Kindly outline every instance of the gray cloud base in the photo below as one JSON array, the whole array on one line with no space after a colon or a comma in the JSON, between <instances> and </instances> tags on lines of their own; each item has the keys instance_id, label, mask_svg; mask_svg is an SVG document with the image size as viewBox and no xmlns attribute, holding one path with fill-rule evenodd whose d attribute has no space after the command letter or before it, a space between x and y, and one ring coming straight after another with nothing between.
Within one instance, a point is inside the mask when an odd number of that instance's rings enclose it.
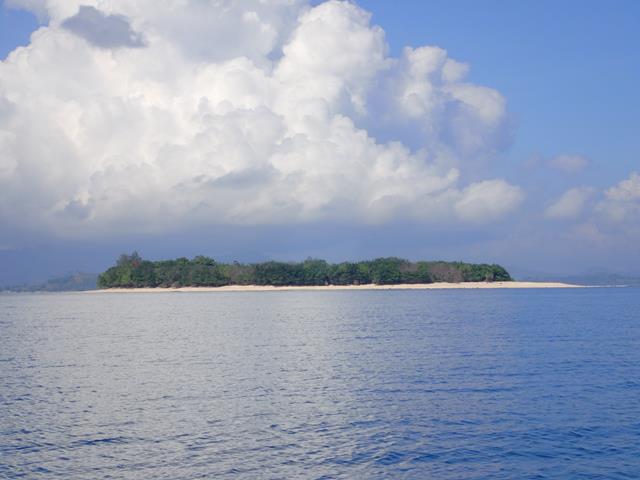
<instances>
[{"instance_id":1,"label":"gray cloud base","mask_svg":"<svg viewBox=\"0 0 640 480\"><path fill-rule=\"evenodd\" d=\"M94 7L82 5L79 9L78 13L62 22L62 27L85 39L95 46L106 49L126 47L129 48L137 48L144 47L145 43L141 35L132 30L131 26L127 18L121 15L107 15Z\"/></svg>"}]
</instances>

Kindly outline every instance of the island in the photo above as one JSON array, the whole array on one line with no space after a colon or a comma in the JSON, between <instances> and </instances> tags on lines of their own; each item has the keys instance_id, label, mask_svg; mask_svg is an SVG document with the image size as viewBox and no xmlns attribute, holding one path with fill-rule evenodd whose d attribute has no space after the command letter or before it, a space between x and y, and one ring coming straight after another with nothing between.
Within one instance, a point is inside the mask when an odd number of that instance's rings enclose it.
<instances>
[{"instance_id":1,"label":"island","mask_svg":"<svg viewBox=\"0 0 640 480\"><path fill-rule=\"evenodd\" d=\"M157 261L144 260L138 253L120 255L117 264L98 276L98 288L104 291L155 291L165 289L180 291L207 290L234 290L336 289L463 288L497 288L568 287L572 285L552 283L514 282L507 270L500 265L439 261L414 261L393 257L363 261L332 264L324 260L309 258L302 262L271 261L249 264L236 262L222 263L205 256Z\"/></svg>"}]
</instances>

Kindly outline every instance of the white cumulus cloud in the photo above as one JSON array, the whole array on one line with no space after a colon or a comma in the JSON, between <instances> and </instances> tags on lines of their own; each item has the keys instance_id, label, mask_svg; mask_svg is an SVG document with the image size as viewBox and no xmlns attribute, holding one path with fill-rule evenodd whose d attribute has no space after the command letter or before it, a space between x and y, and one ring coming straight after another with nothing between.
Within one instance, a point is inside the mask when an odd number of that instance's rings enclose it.
<instances>
[{"instance_id":1,"label":"white cumulus cloud","mask_svg":"<svg viewBox=\"0 0 640 480\"><path fill-rule=\"evenodd\" d=\"M616 223L623 223L636 229L640 228L640 175L636 172L632 172L628 178L611 187L604 192L604 198L598 203L597 208L598 212L604 216L608 221Z\"/></svg>"},{"instance_id":2,"label":"white cumulus cloud","mask_svg":"<svg viewBox=\"0 0 640 480\"><path fill-rule=\"evenodd\" d=\"M291 223L333 220L376 224L398 218L417 222L476 223L495 221L512 212L522 201L523 191L499 178L464 184L464 169L478 157L502 148L507 130L506 101L496 90L466 82L467 66L449 58L445 50L435 47L406 48L401 58L389 57L383 29L370 24L370 14L351 2L332 0L313 6L302 0L182 0L12 0L10 5L33 9L47 24L32 35L31 43L12 52L0 65L0 221L7 225L74 236L109 231L159 231L193 225ZM377 139L382 131L390 138Z\"/></svg>"},{"instance_id":3,"label":"white cumulus cloud","mask_svg":"<svg viewBox=\"0 0 640 480\"><path fill-rule=\"evenodd\" d=\"M594 195L594 189L587 187L577 187L568 190L558 199L546 209L545 216L550 219L574 219L580 216L583 212L589 199Z\"/></svg>"},{"instance_id":4,"label":"white cumulus cloud","mask_svg":"<svg viewBox=\"0 0 640 480\"><path fill-rule=\"evenodd\" d=\"M454 206L457 214L460 219L472 222L485 222L499 219L518 206L521 202L523 198L523 194L519 188L511 185L501 180L487 180L470 185L462 191Z\"/></svg>"},{"instance_id":5,"label":"white cumulus cloud","mask_svg":"<svg viewBox=\"0 0 640 480\"><path fill-rule=\"evenodd\" d=\"M561 220L570 221L572 226L566 233L566 238L588 242L593 245L609 249L631 249L636 252L640 243L640 175L633 171L629 177L606 189L601 190L590 187L576 187L567 191L545 210L545 218L552 220Z\"/></svg>"}]
</instances>

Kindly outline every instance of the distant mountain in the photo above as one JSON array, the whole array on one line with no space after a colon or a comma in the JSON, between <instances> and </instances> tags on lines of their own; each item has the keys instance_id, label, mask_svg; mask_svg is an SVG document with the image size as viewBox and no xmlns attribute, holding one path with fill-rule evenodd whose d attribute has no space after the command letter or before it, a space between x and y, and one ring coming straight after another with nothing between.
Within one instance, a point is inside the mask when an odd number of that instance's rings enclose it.
<instances>
[{"instance_id":1,"label":"distant mountain","mask_svg":"<svg viewBox=\"0 0 640 480\"><path fill-rule=\"evenodd\" d=\"M575 275L571 276L561 277L560 281L580 285L605 286L640 286L640 276L609 273L590 273L592 274Z\"/></svg>"},{"instance_id":2,"label":"distant mountain","mask_svg":"<svg viewBox=\"0 0 640 480\"><path fill-rule=\"evenodd\" d=\"M78 272L66 276L52 279L40 284L13 286L4 288L5 291L26 292L53 292L76 291L82 291L95 290L97 287L98 274Z\"/></svg>"},{"instance_id":3,"label":"distant mountain","mask_svg":"<svg viewBox=\"0 0 640 480\"><path fill-rule=\"evenodd\" d=\"M570 284L600 286L615 285L640 286L640 275L630 274L623 274L603 270L578 274L568 275L554 274L548 273L516 267L509 267L509 270L516 279L522 281L540 281L570 283Z\"/></svg>"}]
</instances>

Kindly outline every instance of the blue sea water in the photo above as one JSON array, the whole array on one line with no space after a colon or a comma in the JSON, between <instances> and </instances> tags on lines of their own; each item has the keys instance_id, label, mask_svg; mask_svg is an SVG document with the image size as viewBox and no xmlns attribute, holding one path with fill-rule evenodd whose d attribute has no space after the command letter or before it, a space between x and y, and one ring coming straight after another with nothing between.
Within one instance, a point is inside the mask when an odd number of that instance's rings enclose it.
<instances>
[{"instance_id":1,"label":"blue sea water","mask_svg":"<svg viewBox=\"0 0 640 480\"><path fill-rule=\"evenodd\" d=\"M568 290L495 290L104 294L42 294L0 295L0 478L125 479L190 479L213 478L284 479L640 479L640 289L613 288Z\"/></svg>"}]
</instances>

